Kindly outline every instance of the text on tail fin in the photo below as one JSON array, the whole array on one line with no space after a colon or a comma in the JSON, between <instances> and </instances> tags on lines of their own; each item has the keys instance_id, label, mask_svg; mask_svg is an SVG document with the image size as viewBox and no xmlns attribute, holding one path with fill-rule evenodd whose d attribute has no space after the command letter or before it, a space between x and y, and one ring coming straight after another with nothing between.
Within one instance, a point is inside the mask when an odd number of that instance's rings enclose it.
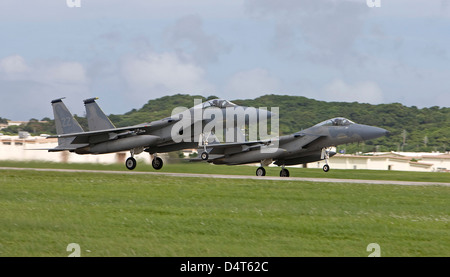
<instances>
[{"instance_id":1,"label":"text on tail fin","mask_svg":"<svg viewBox=\"0 0 450 277\"><path fill-rule=\"evenodd\" d=\"M57 134L64 134L84 132L84 131L77 121L75 119L62 101L63 97L52 101L51 102L53 109Z\"/></svg>"}]
</instances>

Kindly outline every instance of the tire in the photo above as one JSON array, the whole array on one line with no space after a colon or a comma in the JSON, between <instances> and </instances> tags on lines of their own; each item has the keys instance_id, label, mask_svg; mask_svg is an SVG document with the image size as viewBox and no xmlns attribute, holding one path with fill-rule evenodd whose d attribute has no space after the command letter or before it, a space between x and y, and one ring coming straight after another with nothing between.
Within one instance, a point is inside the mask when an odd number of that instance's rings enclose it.
<instances>
[{"instance_id":1,"label":"tire","mask_svg":"<svg viewBox=\"0 0 450 277\"><path fill-rule=\"evenodd\" d=\"M159 157L155 157L152 161L152 167L156 170L160 170L163 166L163 160Z\"/></svg>"},{"instance_id":2,"label":"tire","mask_svg":"<svg viewBox=\"0 0 450 277\"><path fill-rule=\"evenodd\" d=\"M202 152L201 155L201 159L204 160L208 160L209 156L210 155L206 152Z\"/></svg>"},{"instance_id":3,"label":"tire","mask_svg":"<svg viewBox=\"0 0 450 277\"><path fill-rule=\"evenodd\" d=\"M326 163L323 167L323 171L326 172L328 172L330 169L329 165L327 164Z\"/></svg>"},{"instance_id":4,"label":"tire","mask_svg":"<svg viewBox=\"0 0 450 277\"><path fill-rule=\"evenodd\" d=\"M126 161L125 166L126 164L127 169L131 170L135 169L135 168L137 164L136 160L133 157L129 157Z\"/></svg>"},{"instance_id":5,"label":"tire","mask_svg":"<svg viewBox=\"0 0 450 277\"><path fill-rule=\"evenodd\" d=\"M282 169L280 172L280 177L289 177L290 175L288 170L286 169Z\"/></svg>"},{"instance_id":6,"label":"tire","mask_svg":"<svg viewBox=\"0 0 450 277\"><path fill-rule=\"evenodd\" d=\"M265 176L266 172L266 171L263 167L259 167L256 171L256 176Z\"/></svg>"}]
</instances>

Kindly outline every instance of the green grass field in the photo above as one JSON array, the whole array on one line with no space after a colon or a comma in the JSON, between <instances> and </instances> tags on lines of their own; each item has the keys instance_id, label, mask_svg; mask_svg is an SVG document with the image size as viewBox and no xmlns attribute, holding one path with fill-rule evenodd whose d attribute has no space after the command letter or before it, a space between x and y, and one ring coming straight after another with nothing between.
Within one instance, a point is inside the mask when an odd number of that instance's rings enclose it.
<instances>
[{"instance_id":1,"label":"green grass field","mask_svg":"<svg viewBox=\"0 0 450 277\"><path fill-rule=\"evenodd\" d=\"M443 182L450 183L450 174L443 172L416 172L369 170L336 170L332 168L329 172L325 173L322 169L302 168L296 168L288 167L291 177L326 178L352 179L375 180L388 180L411 181L434 182ZM214 165L206 163L191 163L187 162L177 163L166 163L162 169L158 171L154 170L151 165L142 163L138 163L135 171L154 172L196 173L203 174L245 175L254 176L257 167L244 165L240 166ZM69 164L61 163L39 162L0 161L0 167L44 168L71 169L128 171L123 164ZM279 176L280 167L266 167L267 176Z\"/></svg>"},{"instance_id":2,"label":"green grass field","mask_svg":"<svg viewBox=\"0 0 450 277\"><path fill-rule=\"evenodd\" d=\"M79 243L82 256L227 256L240 257L289 256L293 257L314 256L369 256L366 248L369 243L379 243L382 256L450 256L450 186L411 186L321 183L289 181L189 178L161 176L89 173L45 172L0 170L0 256L69 256L66 248L69 243ZM209 174L212 168L239 174L254 175L254 167L209 166ZM362 175L367 174L373 179L383 179L387 172L373 172L365 173L354 170L351 177L363 179ZM303 174L317 175L320 171L299 169L292 175L299 177ZM167 165L163 170L177 172L187 165ZM202 173L209 165L194 165L189 172ZM425 180L441 182L443 176L430 174ZM113 166L93 166L89 169L120 169ZM333 169L326 176L341 174L346 174ZM151 171L150 165L141 165L138 169ZM269 175L277 176L278 169L274 168ZM395 178L408 178L407 173Z\"/></svg>"}]
</instances>

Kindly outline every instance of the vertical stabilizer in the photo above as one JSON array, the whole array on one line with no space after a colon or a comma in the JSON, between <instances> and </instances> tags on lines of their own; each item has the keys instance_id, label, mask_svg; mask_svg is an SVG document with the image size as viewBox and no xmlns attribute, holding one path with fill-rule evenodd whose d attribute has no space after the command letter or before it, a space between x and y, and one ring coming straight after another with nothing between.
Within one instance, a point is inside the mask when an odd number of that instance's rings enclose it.
<instances>
[{"instance_id":1,"label":"vertical stabilizer","mask_svg":"<svg viewBox=\"0 0 450 277\"><path fill-rule=\"evenodd\" d=\"M76 120L72 115L66 106L61 100L65 98L61 98L51 101L53 109L54 116L55 120L56 131L58 135L63 134L77 133L84 132L82 128ZM70 144L73 140L73 138L58 138L58 146L62 146Z\"/></svg>"},{"instance_id":2,"label":"vertical stabilizer","mask_svg":"<svg viewBox=\"0 0 450 277\"><path fill-rule=\"evenodd\" d=\"M84 102L86 110L86 115L88 122L89 131L93 131L109 129L114 129L115 127L114 125L105 114L101 109L95 101L99 98L91 98L84 100Z\"/></svg>"},{"instance_id":3,"label":"vertical stabilizer","mask_svg":"<svg viewBox=\"0 0 450 277\"><path fill-rule=\"evenodd\" d=\"M84 132L82 128L70 112L62 101L63 97L59 99L56 99L51 102L53 109L57 134L66 134Z\"/></svg>"}]
</instances>

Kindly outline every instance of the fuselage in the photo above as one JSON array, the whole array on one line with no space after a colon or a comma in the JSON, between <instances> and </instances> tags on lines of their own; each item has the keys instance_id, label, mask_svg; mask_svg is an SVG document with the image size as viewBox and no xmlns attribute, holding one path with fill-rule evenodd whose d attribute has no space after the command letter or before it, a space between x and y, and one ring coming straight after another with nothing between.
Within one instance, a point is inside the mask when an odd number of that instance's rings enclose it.
<instances>
[{"instance_id":1,"label":"fuselage","mask_svg":"<svg viewBox=\"0 0 450 277\"><path fill-rule=\"evenodd\" d=\"M344 118L334 118L293 134L282 136L273 140L270 144L252 150L226 155L218 159L211 161L216 164L243 164L260 162L261 160L272 159L278 165L290 165L306 163L317 161L324 159L323 149L338 145L363 141L373 139L388 134L387 130L380 128L361 124L357 124ZM334 155L334 151L328 153L329 158Z\"/></svg>"},{"instance_id":2,"label":"fuselage","mask_svg":"<svg viewBox=\"0 0 450 277\"><path fill-rule=\"evenodd\" d=\"M102 154L111 153L133 149L137 150L141 149L152 154L183 150L189 148L195 148L199 145L200 135L208 132L222 130L225 138L228 129L238 128L242 125L248 125L252 123L251 120L260 121L266 120L272 116L270 112L264 109L260 109L249 107L238 106L226 100L220 99L215 99L200 104L180 112L175 113L171 116L160 120L133 126L136 130L119 133L105 133L88 137L82 142L86 145L71 151L80 154Z\"/></svg>"}]
</instances>

